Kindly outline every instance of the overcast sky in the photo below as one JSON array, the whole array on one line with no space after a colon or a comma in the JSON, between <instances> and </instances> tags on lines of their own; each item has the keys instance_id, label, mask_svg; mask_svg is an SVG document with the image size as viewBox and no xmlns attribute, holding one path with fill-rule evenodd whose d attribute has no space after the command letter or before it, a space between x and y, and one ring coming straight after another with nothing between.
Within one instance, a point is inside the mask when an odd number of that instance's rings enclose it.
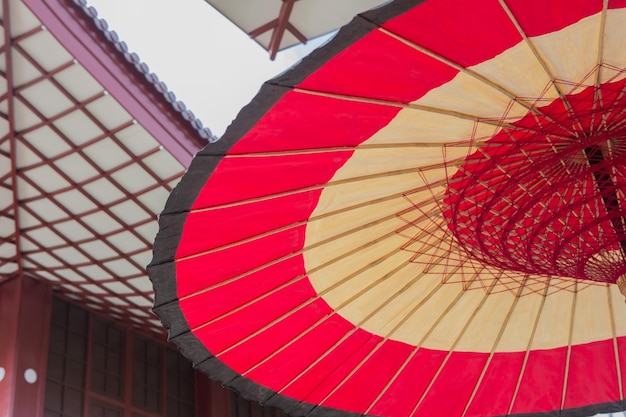
<instances>
[{"instance_id":1,"label":"overcast sky","mask_svg":"<svg viewBox=\"0 0 626 417\"><path fill-rule=\"evenodd\" d=\"M271 63L268 53L203 0L87 0L109 24L109 28L116 31L120 37L168 86L215 135L221 135L240 109L252 99L263 82L282 72L323 41L311 41L308 46L293 48L279 53L275 61Z\"/></svg>"}]
</instances>

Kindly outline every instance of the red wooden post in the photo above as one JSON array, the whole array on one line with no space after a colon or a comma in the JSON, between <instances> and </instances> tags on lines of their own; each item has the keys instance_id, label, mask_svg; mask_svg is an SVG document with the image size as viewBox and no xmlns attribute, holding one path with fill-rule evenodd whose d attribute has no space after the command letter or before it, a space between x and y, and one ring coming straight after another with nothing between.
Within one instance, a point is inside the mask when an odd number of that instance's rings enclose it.
<instances>
[{"instance_id":1,"label":"red wooden post","mask_svg":"<svg viewBox=\"0 0 626 417\"><path fill-rule=\"evenodd\" d=\"M220 384L212 380L197 371L195 374L196 397L196 417L222 417L231 415L231 396L232 392L226 389L222 388Z\"/></svg>"},{"instance_id":2,"label":"red wooden post","mask_svg":"<svg viewBox=\"0 0 626 417\"><path fill-rule=\"evenodd\" d=\"M0 377L0 417L39 417L43 415L49 330L50 312L52 295L50 286L44 283L24 278L15 278L0 285Z\"/></svg>"}]
</instances>

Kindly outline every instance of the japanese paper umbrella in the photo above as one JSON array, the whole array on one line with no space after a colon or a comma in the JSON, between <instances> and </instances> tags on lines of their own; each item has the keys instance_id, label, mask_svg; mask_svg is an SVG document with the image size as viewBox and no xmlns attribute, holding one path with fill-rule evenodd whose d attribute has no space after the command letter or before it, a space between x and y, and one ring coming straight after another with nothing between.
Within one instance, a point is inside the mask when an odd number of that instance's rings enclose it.
<instances>
[{"instance_id":1,"label":"japanese paper umbrella","mask_svg":"<svg viewBox=\"0 0 626 417\"><path fill-rule=\"evenodd\" d=\"M170 337L199 369L249 398L295 415L464 416L543 415L579 416L624 409L626 383L626 308L618 287L626 277L626 4L624 0L431 0L397 1L359 16L330 42L293 69L266 84L219 141L199 152L162 214L150 274L156 289L155 310L169 329Z\"/></svg>"}]
</instances>

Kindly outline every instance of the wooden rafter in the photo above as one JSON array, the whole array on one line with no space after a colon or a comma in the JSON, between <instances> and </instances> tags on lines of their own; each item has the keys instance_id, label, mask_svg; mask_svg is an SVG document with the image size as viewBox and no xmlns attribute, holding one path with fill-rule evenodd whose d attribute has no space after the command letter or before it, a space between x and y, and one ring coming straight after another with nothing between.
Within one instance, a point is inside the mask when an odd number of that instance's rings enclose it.
<instances>
[{"instance_id":1,"label":"wooden rafter","mask_svg":"<svg viewBox=\"0 0 626 417\"><path fill-rule=\"evenodd\" d=\"M289 21L294 5L297 0L283 0L279 15L279 17L249 32L248 34L252 39L256 38L262 34L272 30L272 34L268 49L270 54L270 59L274 60L279 49L284 34L286 30L293 34L301 43L306 44L307 40L305 36L292 24Z\"/></svg>"}]
</instances>

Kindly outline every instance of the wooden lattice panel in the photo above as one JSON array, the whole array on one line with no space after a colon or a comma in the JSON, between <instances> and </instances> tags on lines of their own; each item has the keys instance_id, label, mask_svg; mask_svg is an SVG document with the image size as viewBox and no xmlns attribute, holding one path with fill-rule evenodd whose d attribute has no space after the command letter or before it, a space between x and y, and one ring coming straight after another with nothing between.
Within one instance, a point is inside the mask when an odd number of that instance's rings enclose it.
<instances>
[{"instance_id":1,"label":"wooden lattice panel","mask_svg":"<svg viewBox=\"0 0 626 417\"><path fill-rule=\"evenodd\" d=\"M0 204L0 273L7 278L21 271L24 275L50 282L58 292L92 309L106 312L110 317L131 322L138 327L161 333L160 324L150 311L153 303L152 288L144 269L151 258L152 242L157 230L156 219L169 193L184 171L184 166L132 113L138 111L108 91L99 80L108 77L119 68L109 68L94 75L93 62L88 69L63 44L59 35L47 29L22 1L6 0L4 10L10 13L2 17L4 46L0 59L2 78L0 85L0 145L2 198ZM122 65L139 59L126 51L114 33L106 31L106 22L95 19L96 13L79 2L58 2L80 22L95 22L98 27L93 36L103 36L113 52L123 58ZM140 64L130 66L131 72L147 71L147 66ZM188 111L186 115L197 129L202 127ZM153 85L154 94L164 89L164 83ZM178 111L172 110L178 115L185 107L178 102ZM151 81L159 81L152 73Z\"/></svg>"}]
</instances>

